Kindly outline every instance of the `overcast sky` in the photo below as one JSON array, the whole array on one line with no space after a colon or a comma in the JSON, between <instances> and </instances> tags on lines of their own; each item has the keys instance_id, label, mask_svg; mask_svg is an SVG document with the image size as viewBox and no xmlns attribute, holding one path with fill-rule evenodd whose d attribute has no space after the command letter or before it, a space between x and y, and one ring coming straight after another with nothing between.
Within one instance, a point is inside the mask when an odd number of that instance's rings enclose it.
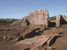
<instances>
[{"instance_id":1,"label":"overcast sky","mask_svg":"<svg viewBox=\"0 0 67 50\"><path fill-rule=\"evenodd\" d=\"M67 15L67 0L0 0L0 18L21 18L28 15L32 10L39 9L47 9L49 12L49 16L59 15L60 14Z\"/></svg>"}]
</instances>

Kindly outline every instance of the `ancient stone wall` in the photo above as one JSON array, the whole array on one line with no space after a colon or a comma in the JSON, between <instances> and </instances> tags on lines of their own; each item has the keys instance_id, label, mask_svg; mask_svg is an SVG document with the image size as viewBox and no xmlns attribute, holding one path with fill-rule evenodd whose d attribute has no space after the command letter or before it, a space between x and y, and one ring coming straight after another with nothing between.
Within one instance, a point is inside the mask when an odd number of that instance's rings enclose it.
<instances>
[{"instance_id":1,"label":"ancient stone wall","mask_svg":"<svg viewBox=\"0 0 67 50\"><path fill-rule=\"evenodd\" d=\"M49 15L47 10L46 9L44 10L36 10L32 11L29 15L23 18L23 19L13 23L12 25L18 25L16 26L21 25L24 27L25 27L29 25L42 25L46 26L47 29L48 27L48 21Z\"/></svg>"},{"instance_id":2,"label":"ancient stone wall","mask_svg":"<svg viewBox=\"0 0 67 50\"><path fill-rule=\"evenodd\" d=\"M56 16L56 27L60 27L61 24L60 23L61 17L60 16Z\"/></svg>"},{"instance_id":3,"label":"ancient stone wall","mask_svg":"<svg viewBox=\"0 0 67 50\"><path fill-rule=\"evenodd\" d=\"M46 25L47 28L48 26L48 11L46 10L36 10L31 13L30 14L27 18L27 20L31 23L29 24L38 25Z\"/></svg>"}]
</instances>

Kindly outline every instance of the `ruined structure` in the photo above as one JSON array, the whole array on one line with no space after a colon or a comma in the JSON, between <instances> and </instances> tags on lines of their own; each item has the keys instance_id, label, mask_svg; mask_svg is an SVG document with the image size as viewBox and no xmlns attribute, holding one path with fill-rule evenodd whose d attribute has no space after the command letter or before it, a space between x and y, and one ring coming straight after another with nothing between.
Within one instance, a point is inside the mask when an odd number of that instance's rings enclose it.
<instances>
[{"instance_id":1,"label":"ruined structure","mask_svg":"<svg viewBox=\"0 0 67 50\"><path fill-rule=\"evenodd\" d=\"M55 25L57 26L55 27L60 27L62 23L63 25L63 23L66 24L67 22L66 23L67 19L67 18L63 18L63 16L61 15L55 17L56 19L52 22L50 22L49 17L48 10L44 9L46 10L42 10L38 9L40 10L35 10L33 11L28 15L22 19L13 23L13 24L10 25L14 26L12 25L16 26L16 25L20 27L25 26L25 27L31 25L35 27L35 26L40 25L44 25L47 29L49 24L49 27L51 27Z\"/></svg>"},{"instance_id":2,"label":"ruined structure","mask_svg":"<svg viewBox=\"0 0 67 50\"><path fill-rule=\"evenodd\" d=\"M60 27L60 23L61 17L60 16L56 16L56 27Z\"/></svg>"},{"instance_id":3,"label":"ruined structure","mask_svg":"<svg viewBox=\"0 0 67 50\"><path fill-rule=\"evenodd\" d=\"M61 33L61 30L60 29L53 30L53 32L49 30L46 30L43 32L45 34L39 35L39 36L36 36L32 38L24 39L24 40L20 41L16 45L25 44L25 45L29 45L33 47L30 47L31 48L31 50L39 50L40 48L41 50L46 50L47 49L48 50L49 49L53 50L53 48L55 48L55 46L52 46L53 44L52 43L54 43L53 40L57 40L53 38L58 38L58 37L63 36ZM45 48L43 49L42 46L45 46ZM40 47L41 47L41 48ZM41 48L42 48L42 49Z\"/></svg>"},{"instance_id":4,"label":"ruined structure","mask_svg":"<svg viewBox=\"0 0 67 50\"><path fill-rule=\"evenodd\" d=\"M36 10L31 13L30 14L27 18L26 20L31 24L34 25L46 25L47 28L48 26L48 12L45 8L45 10Z\"/></svg>"},{"instance_id":5,"label":"ruined structure","mask_svg":"<svg viewBox=\"0 0 67 50\"><path fill-rule=\"evenodd\" d=\"M13 25L16 26L21 26L22 24L22 26L35 25L45 25L47 29L48 27L48 21L49 15L47 10L46 9L44 10L36 10L32 11L29 15L25 17L21 20L17 21L12 24L13 27Z\"/></svg>"},{"instance_id":6,"label":"ruined structure","mask_svg":"<svg viewBox=\"0 0 67 50\"><path fill-rule=\"evenodd\" d=\"M55 42L57 38L61 37L62 36L62 33L61 32L62 32L62 29L60 28L61 29L51 28L51 29L48 29L46 30L46 29L44 29L45 27L48 28L48 25L52 25L52 23L51 24L49 24L49 14L48 14L48 11L46 9L45 10L36 10L31 12L30 14L22 19L22 20L20 20L13 23L13 25L15 25L15 28L14 29L16 29L16 31L12 31L12 32L16 32L17 34L16 38L14 39L14 41L19 41L18 43L16 43L16 45L20 45L21 44L21 45L24 44L25 45L33 46L28 48L23 48L23 50L31 49L30 50L50 50L50 49L53 50L53 48L56 48L53 46L53 43L55 43ZM56 27L60 27L61 23L62 20L61 20L61 16L56 16L56 19L53 22L56 23ZM30 25L32 25L32 28L35 28L36 27L36 29L28 29L31 28L31 26ZM44 49L41 49L42 47L44 47ZM6 37L3 38L3 39L6 39ZM18 27L16 27L16 25L18 25ZM25 27L22 27L22 26L25 26ZM64 21L62 23L64 23ZM19 40L21 40L20 42ZM28 28L28 27L30 27ZM18 33L17 33L18 32ZM22 46L21 46L22 47ZM40 48L41 47L41 48Z\"/></svg>"}]
</instances>

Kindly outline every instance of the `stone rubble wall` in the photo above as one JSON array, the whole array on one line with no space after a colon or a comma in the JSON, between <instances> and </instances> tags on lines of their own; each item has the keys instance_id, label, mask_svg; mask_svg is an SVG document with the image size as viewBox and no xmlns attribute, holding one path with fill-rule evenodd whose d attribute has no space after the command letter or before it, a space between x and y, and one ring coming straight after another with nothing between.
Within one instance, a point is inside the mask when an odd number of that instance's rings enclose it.
<instances>
[{"instance_id":1,"label":"stone rubble wall","mask_svg":"<svg viewBox=\"0 0 67 50\"><path fill-rule=\"evenodd\" d=\"M46 10L36 10L31 13L30 14L27 19L30 23L30 24L37 25L46 25L47 28L48 26L48 19L49 15L48 17L48 11Z\"/></svg>"}]
</instances>

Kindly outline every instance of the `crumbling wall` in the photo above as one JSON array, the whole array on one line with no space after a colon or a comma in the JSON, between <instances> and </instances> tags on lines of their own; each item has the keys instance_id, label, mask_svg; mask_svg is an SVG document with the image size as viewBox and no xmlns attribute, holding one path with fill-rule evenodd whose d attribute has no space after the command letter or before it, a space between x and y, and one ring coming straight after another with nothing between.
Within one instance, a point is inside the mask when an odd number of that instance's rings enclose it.
<instances>
[{"instance_id":1,"label":"crumbling wall","mask_svg":"<svg viewBox=\"0 0 67 50\"><path fill-rule=\"evenodd\" d=\"M59 27L64 24L67 24L67 22L64 16L60 15L58 16L56 16L56 27Z\"/></svg>"},{"instance_id":2,"label":"crumbling wall","mask_svg":"<svg viewBox=\"0 0 67 50\"><path fill-rule=\"evenodd\" d=\"M60 16L56 16L56 27L60 27L60 21L61 17Z\"/></svg>"},{"instance_id":3,"label":"crumbling wall","mask_svg":"<svg viewBox=\"0 0 67 50\"><path fill-rule=\"evenodd\" d=\"M19 19L19 23L18 21L13 23L12 25L20 25L24 26L33 25L45 25L47 29L48 27L48 21L49 15L47 10L45 9L46 10L42 10L38 9L40 10L35 10L33 11L27 16L20 20Z\"/></svg>"},{"instance_id":4,"label":"crumbling wall","mask_svg":"<svg viewBox=\"0 0 67 50\"><path fill-rule=\"evenodd\" d=\"M48 26L48 11L46 10L36 10L31 13L30 14L27 18L27 20L31 23L29 24L36 25L46 25L47 28Z\"/></svg>"}]
</instances>

